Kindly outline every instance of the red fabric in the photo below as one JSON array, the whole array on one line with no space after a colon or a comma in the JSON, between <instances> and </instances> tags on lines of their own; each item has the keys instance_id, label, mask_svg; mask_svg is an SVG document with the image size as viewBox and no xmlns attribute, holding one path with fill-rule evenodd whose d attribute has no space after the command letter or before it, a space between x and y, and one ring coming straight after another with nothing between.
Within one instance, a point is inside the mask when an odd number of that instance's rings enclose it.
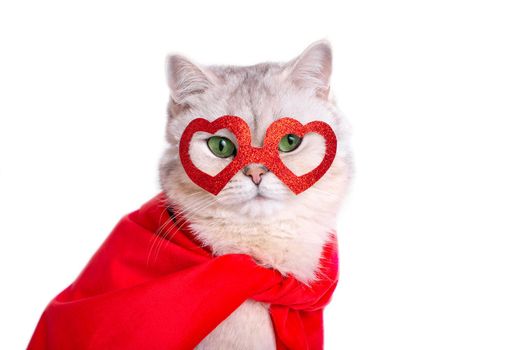
<instances>
[{"instance_id":1,"label":"red fabric","mask_svg":"<svg viewBox=\"0 0 525 350\"><path fill-rule=\"evenodd\" d=\"M160 254L149 252L154 239L159 239L156 233L173 223L164 205L165 197L159 194L136 211L123 217L74 283L52 300L41 317L28 347L29 350L55 349L192 349L222 321L248 298L269 303L278 349L323 349L322 312L337 284L338 271L337 248L335 238L325 246L319 280L307 286L290 277L284 277L274 270L261 267L248 255L236 254L213 257L206 248L200 247L186 226L172 231L169 239L160 239Z\"/></svg>"}]
</instances>

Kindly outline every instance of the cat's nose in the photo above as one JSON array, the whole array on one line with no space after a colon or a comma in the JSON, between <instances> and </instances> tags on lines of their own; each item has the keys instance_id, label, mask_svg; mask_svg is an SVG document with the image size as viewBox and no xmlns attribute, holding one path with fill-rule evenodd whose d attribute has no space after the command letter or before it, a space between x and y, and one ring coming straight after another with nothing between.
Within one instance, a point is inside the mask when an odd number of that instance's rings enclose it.
<instances>
[{"instance_id":1,"label":"cat's nose","mask_svg":"<svg viewBox=\"0 0 525 350\"><path fill-rule=\"evenodd\" d=\"M254 184L259 185L262 179L262 175L263 175L269 171L266 167L260 164L258 164L252 163L254 164L250 164L243 168L243 174L250 177L254 183Z\"/></svg>"}]
</instances>

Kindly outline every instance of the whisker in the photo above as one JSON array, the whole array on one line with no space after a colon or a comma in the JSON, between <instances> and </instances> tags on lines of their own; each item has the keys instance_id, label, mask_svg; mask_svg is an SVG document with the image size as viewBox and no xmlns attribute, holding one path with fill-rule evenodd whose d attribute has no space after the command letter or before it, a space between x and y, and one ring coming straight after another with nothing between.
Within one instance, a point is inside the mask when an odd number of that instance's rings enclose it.
<instances>
[{"instance_id":1,"label":"whisker","mask_svg":"<svg viewBox=\"0 0 525 350\"><path fill-rule=\"evenodd\" d=\"M210 198L208 195L207 197L196 200L192 203L184 208L181 209L180 207L174 208L173 212L175 216L181 216L183 217L188 214L196 212L205 208ZM156 255L157 257L162 245L168 243L165 241L171 239L171 235L169 239L167 238L174 229L179 229L182 225L176 225L171 218L167 220L169 227L168 229L164 230L156 250Z\"/></svg>"},{"instance_id":2,"label":"whisker","mask_svg":"<svg viewBox=\"0 0 525 350\"><path fill-rule=\"evenodd\" d=\"M153 237L153 242L152 244L150 240L150 248L148 254L147 260L149 265L150 257L151 259L151 254L156 250L155 247L158 243L159 245L162 243L162 239L166 236L166 233L161 232L168 226L172 224L172 220L170 219L168 220L167 220L157 229L156 233ZM205 197L203 201L203 199L199 200L199 199L192 203L187 209L187 210L191 209L192 206L197 206L205 202ZM167 208L171 206L171 205L168 200L164 205L165 210L167 210ZM160 221L160 216L159 219Z\"/></svg>"},{"instance_id":3,"label":"whisker","mask_svg":"<svg viewBox=\"0 0 525 350\"><path fill-rule=\"evenodd\" d=\"M175 233L182 227L182 225L188 222L190 216L194 213L205 209L210 206L216 202L213 197L211 198L206 198L207 200L211 199L211 201L200 202L199 205L193 206L191 210L186 210L186 214L182 215L182 211L176 213L183 219L175 222L170 218L172 224L168 231L163 235L164 242L160 243L156 251L154 262L156 261L161 251L172 238Z\"/></svg>"}]
</instances>

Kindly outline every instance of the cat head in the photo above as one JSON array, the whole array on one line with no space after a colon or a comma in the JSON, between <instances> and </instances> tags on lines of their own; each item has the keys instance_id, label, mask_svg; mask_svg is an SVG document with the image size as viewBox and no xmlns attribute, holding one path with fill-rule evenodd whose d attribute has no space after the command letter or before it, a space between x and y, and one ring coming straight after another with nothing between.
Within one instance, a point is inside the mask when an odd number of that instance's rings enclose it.
<instances>
[{"instance_id":1,"label":"cat head","mask_svg":"<svg viewBox=\"0 0 525 350\"><path fill-rule=\"evenodd\" d=\"M188 217L197 214L240 221L273 219L284 215L327 215L333 217L347 188L351 167L348 146L349 135L346 121L338 110L330 95L330 77L332 69L332 52L329 44L324 40L313 44L295 59L286 63L264 63L248 67L228 66L201 66L180 55L167 56L167 78L170 94L166 135L169 146L161 160L160 169L161 186L172 202ZM237 173L215 197L192 182L183 169L179 156L179 143L183 131L193 119L202 118L212 121L223 115L233 115L241 117L250 127L253 147L261 147L268 127L276 120L285 117L291 117L304 124L316 120L328 123L337 135L338 145L335 159L327 173L311 187L296 196L278 177L261 164L249 164ZM198 132L192 137L189 147L190 158L197 168L211 175L216 175L229 164L236 155L237 141L230 130L222 129L213 134ZM296 175L302 175L315 168L322 160L325 154L325 139L316 133L308 133L301 138L291 134L283 138L279 146L280 156L284 164Z\"/></svg>"}]
</instances>

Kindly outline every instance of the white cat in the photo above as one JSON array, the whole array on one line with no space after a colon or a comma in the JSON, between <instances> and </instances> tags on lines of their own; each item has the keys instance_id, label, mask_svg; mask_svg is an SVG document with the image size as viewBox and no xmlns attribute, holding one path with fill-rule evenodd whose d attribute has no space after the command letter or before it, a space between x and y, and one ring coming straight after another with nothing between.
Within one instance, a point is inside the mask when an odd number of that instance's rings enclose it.
<instances>
[{"instance_id":1,"label":"white cat","mask_svg":"<svg viewBox=\"0 0 525 350\"><path fill-rule=\"evenodd\" d=\"M331 98L329 81L332 69L332 53L328 42L320 41L313 44L295 59L287 63L265 63L247 67L225 66L199 66L180 55L169 56L167 60L167 77L170 90L166 136L169 146L160 162L160 179L162 188L176 207L181 208L200 241L211 248L214 254L242 253L251 255L260 264L294 276L305 283L314 279L323 246L331 230L335 229L336 215L350 180L351 164L348 144L349 134L347 123ZM329 171L312 187L296 196L276 176L259 165L253 164L236 174L216 197L199 187L187 177L178 157L178 144L182 132L191 119L202 118L213 120L222 115L235 115L243 118L251 128L253 146L261 146L267 128L274 120L287 116L305 123L314 120L321 120L328 123L337 134L338 146L336 157ZM267 305L249 300L242 305L200 343L197 349L275 349L275 338ZM212 135L202 132L196 134L190 145L190 156L196 166L207 173L215 175L231 161L236 142L232 133L226 130L216 132L223 154L214 153L209 140ZM325 140L317 134L306 134L302 140L290 140L287 151L281 153L282 161L297 175L304 174L319 164L324 155Z\"/></svg>"}]
</instances>

